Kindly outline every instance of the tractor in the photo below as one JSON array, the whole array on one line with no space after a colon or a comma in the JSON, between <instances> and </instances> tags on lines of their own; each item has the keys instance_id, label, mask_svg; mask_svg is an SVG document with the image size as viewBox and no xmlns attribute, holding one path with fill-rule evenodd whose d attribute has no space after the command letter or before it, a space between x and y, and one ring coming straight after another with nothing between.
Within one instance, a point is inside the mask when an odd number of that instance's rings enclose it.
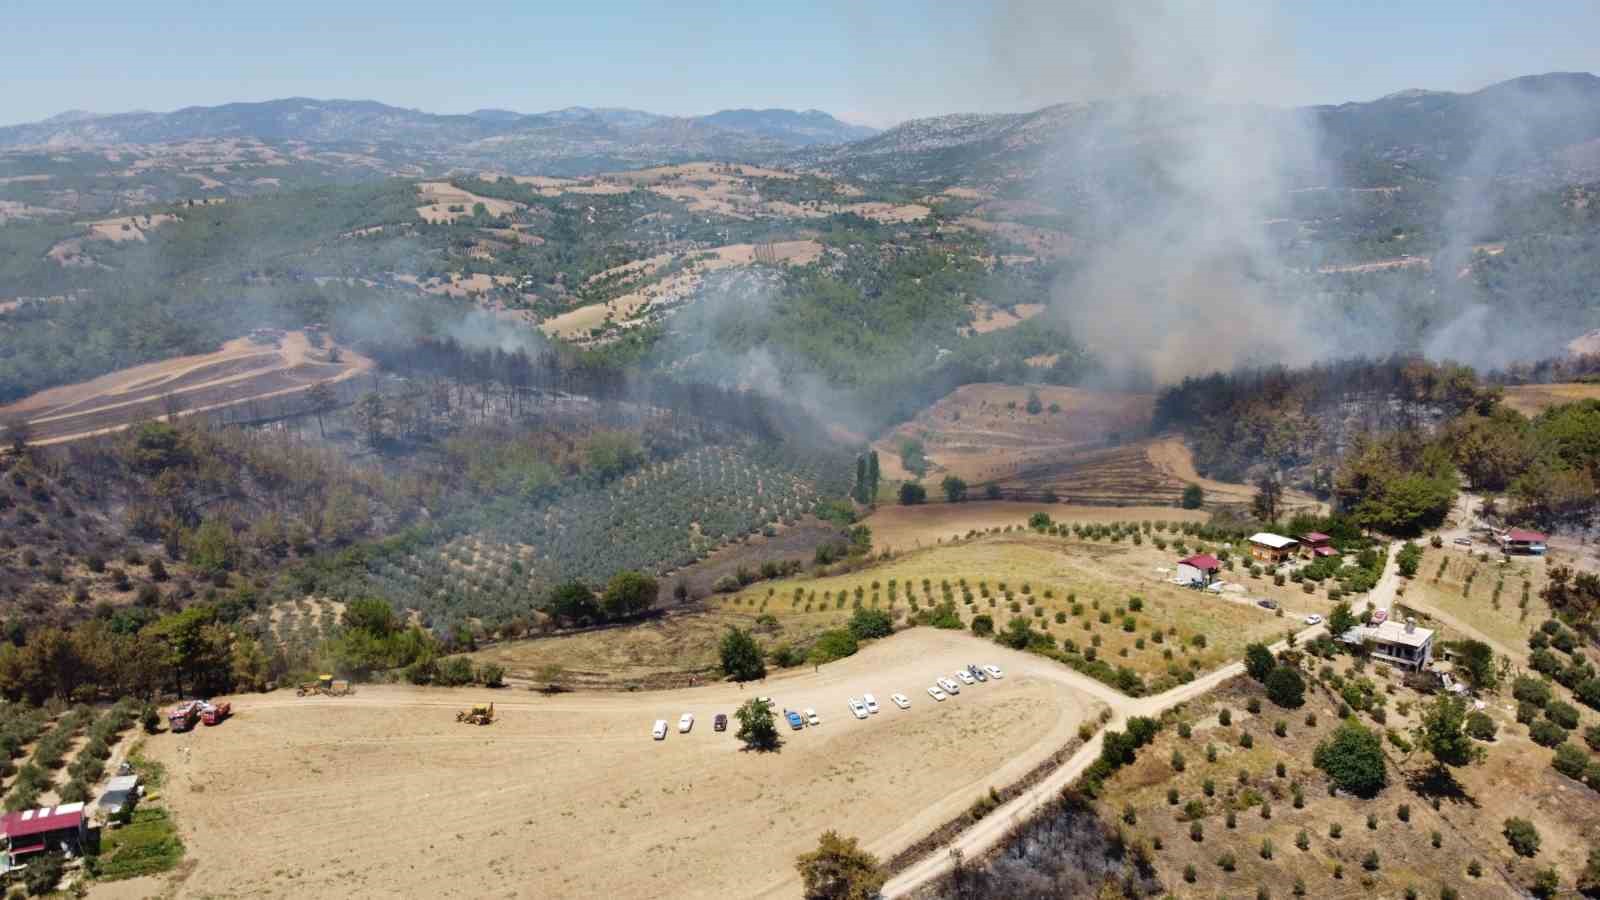
<instances>
[{"instance_id":1,"label":"tractor","mask_svg":"<svg viewBox=\"0 0 1600 900\"><path fill-rule=\"evenodd\" d=\"M488 706L474 706L469 710L458 711L456 718L456 722L478 725L488 725L494 722L494 705L492 701Z\"/></svg>"}]
</instances>

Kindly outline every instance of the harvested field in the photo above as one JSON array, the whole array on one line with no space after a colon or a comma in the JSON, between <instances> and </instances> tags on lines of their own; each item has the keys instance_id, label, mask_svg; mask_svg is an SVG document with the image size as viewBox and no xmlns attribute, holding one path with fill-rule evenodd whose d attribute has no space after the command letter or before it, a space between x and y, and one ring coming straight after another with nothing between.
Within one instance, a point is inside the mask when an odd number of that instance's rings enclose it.
<instances>
[{"instance_id":1,"label":"harvested field","mask_svg":"<svg viewBox=\"0 0 1600 900\"><path fill-rule=\"evenodd\" d=\"M287 332L278 347L255 343L246 337L228 342L217 352L137 366L79 384L49 389L0 409L0 418L23 417L30 423L34 443L51 444L110 431L177 411L185 415L302 391L318 383L344 381L371 369L372 361L346 349L339 363L329 363L321 351L313 351L302 332Z\"/></svg>"},{"instance_id":2,"label":"harvested field","mask_svg":"<svg viewBox=\"0 0 1600 900\"><path fill-rule=\"evenodd\" d=\"M1179 437L1169 436L1146 443L1146 453L1149 461L1158 471L1183 485L1196 484L1204 488L1207 503L1246 504L1253 498L1254 490L1252 486L1218 481L1200 476L1195 469L1192 452ZM1326 505L1310 495L1300 491L1285 489L1283 500L1285 507L1290 511L1302 508L1324 510Z\"/></svg>"},{"instance_id":3,"label":"harvested field","mask_svg":"<svg viewBox=\"0 0 1600 900\"><path fill-rule=\"evenodd\" d=\"M1467 625L1512 656L1520 656L1526 649L1527 639L1551 614L1540 595L1547 583L1546 571L1549 564L1571 564L1558 553L1553 558L1522 557L1508 558L1493 549L1487 562L1448 543L1443 549L1427 548L1415 578L1406 583L1397 603L1413 605ZM1481 543L1472 549L1480 551L1486 548Z\"/></svg>"},{"instance_id":4,"label":"harvested field","mask_svg":"<svg viewBox=\"0 0 1600 900\"><path fill-rule=\"evenodd\" d=\"M1567 383L1537 384L1508 386L1504 390L1504 401L1507 406L1531 418L1551 407L1582 400L1600 399L1600 383L1571 382Z\"/></svg>"},{"instance_id":5,"label":"harvested field","mask_svg":"<svg viewBox=\"0 0 1600 900\"><path fill-rule=\"evenodd\" d=\"M1148 424L1154 398L1147 394L1128 394L1043 385L1029 387L986 383L963 385L875 443L885 478L903 480L911 477L899 464L900 441L909 438L921 440L934 473L930 484L948 472L975 486L997 481L1025 487L1015 479L1021 470L1058 463L1079 451L1101 447L1111 436L1140 431ZM1041 407L1038 413L1027 412L1030 393L1038 394ZM1164 495L1145 499L1168 503L1172 499Z\"/></svg>"},{"instance_id":6,"label":"harvested field","mask_svg":"<svg viewBox=\"0 0 1600 900\"><path fill-rule=\"evenodd\" d=\"M169 766L167 798L194 863L170 888L176 897L373 897L410 896L669 897L796 896L793 862L826 828L844 826L880 856L889 856L963 810L992 785L1006 785L1071 740L1107 691L1064 668L966 635L918 629L872 645L823 671L793 670L745 690L723 684L666 692L542 696L525 692L365 686L351 698L297 698L285 692L234 698L235 716L223 727L150 739L147 754ZM770 694L781 708L815 707L824 718L820 728L785 734L780 753L741 753L732 732L714 733L710 719L757 693ZM933 677L974 661L996 662L1009 676L936 705L922 691ZM914 706L856 721L846 711L845 698L865 691L910 694ZM651 742L649 724L689 710L698 717L693 733ZM493 700L500 719L487 729L455 724L454 710Z\"/></svg>"}]
</instances>

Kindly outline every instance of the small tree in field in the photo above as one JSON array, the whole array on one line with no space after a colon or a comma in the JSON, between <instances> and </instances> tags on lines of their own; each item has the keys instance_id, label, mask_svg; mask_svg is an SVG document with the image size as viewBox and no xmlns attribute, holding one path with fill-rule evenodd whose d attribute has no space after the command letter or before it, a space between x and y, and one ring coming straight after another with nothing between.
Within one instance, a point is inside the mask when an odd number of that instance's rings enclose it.
<instances>
[{"instance_id":1,"label":"small tree in field","mask_svg":"<svg viewBox=\"0 0 1600 900\"><path fill-rule=\"evenodd\" d=\"M1334 734L1317 746L1313 759L1316 766L1324 771L1338 788L1364 797L1372 797L1387 784L1386 765L1381 741L1377 734L1351 719L1343 723Z\"/></svg>"},{"instance_id":2,"label":"small tree in field","mask_svg":"<svg viewBox=\"0 0 1600 900\"><path fill-rule=\"evenodd\" d=\"M1538 854L1541 844L1541 838L1535 826L1529 820L1513 817L1505 820L1503 833L1512 849L1519 855L1530 858Z\"/></svg>"},{"instance_id":3,"label":"small tree in field","mask_svg":"<svg viewBox=\"0 0 1600 900\"><path fill-rule=\"evenodd\" d=\"M1265 686L1268 697L1274 704L1284 708L1297 708L1304 704L1305 681L1294 668L1287 666L1278 666L1272 670L1267 677Z\"/></svg>"},{"instance_id":4,"label":"small tree in field","mask_svg":"<svg viewBox=\"0 0 1600 900\"><path fill-rule=\"evenodd\" d=\"M775 722L775 718L770 704L753 699L743 704L736 712L735 716L741 724L735 735L747 748L763 752L776 750L780 744L779 734Z\"/></svg>"},{"instance_id":5,"label":"small tree in field","mask_svg":"<svg viewBox=\"0 0 1600 900\"><path fill-rule=\"evenodd\" d=\"M747 631L731 626L720 643L720 652L721 664L725 674L737 681L749 681L764 677L766 673L764 661L759 647L754 639Z\"/></svg>"},{"instance_id":6,"label":"small tree in field","mask_svg":"<svg viewBox=\"0 0 1600 900\"><path fill-rule=\"evenodd\" d=\"M941 484L942 489L946 497L947 502L954 503L962 502L966 499L967 485L964 480L953 475L949 475L944 478Z\"/></svg>"},{"instance_id":7,"label":"small tree in field","mask_svg":"<svg viewBox=\"0 0 1600 900\"><path fill-rule=\"evenodd\" d=\"M1181 507L1185 509L1198 509L1204 504L1204 491L1200 485L1191 483L1186 486L1182 494Z\"/></svg>"},{"instance_id":8,"label":"small tree in field","mask_svg":"<svg viewBox=\"0 0 1600 900\"><path fill-rule=\"evenodd\" d=\"M795 865L802 879L803 895L808 900L869 900L878 896L887 879L876 857L860 848L856 838L845 838L831 830L821 834L817 850L799 855Z\"/></svg>"}]
</instances>

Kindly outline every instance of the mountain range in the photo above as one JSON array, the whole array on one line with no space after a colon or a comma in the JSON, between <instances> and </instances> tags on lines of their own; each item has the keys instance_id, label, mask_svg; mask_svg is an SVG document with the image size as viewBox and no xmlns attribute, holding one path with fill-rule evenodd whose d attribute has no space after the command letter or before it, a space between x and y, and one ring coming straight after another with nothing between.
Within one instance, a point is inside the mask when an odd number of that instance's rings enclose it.
<instances>
[{"instance_id":1,"label":"mountain range","mask_svg":"<svg viewBox=\"0 0 1600 900\"><path fill-rule=\"evenodd\" d=\"M710 159L822 167L866 180L1007 184L1041 171L1078 172L1091 179L1218 135L1244 148L1292 132L1310 137L1318 170L1295 173L1304 184L1326 176L1347 186L1382 186L1409 179L1439 181L1455 177L1528 176L1574 179L1600 177L1600 78L1588 73L1552 73L1513 79L1470 93L1406 90L1371 101L1295 108L1226 105L1166 97L1060 104L1017 114L960 114L911 120L884 131L846 123L820 110L732 109L695 117L672 117L633 109L576 107L530 114L496 108L446 116L361 100L288 99L154 112L94 114L73 110L39 122L0 128L0 148L62 149L236 137L360 149L392 160L432 167L467 167L533 174L576 175L699 159Z\"/></svg>"}]
</instances>

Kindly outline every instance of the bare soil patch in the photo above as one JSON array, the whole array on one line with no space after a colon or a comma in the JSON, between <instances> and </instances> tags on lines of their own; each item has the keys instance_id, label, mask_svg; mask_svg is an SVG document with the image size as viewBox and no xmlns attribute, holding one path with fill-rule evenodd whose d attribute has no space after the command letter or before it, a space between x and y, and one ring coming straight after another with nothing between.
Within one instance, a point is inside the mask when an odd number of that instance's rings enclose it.
<instances>
[{"instance_id":1,"label":"bare soil patch","mask_svg":"<svg viewBox=\"0 0 1600 900\"><path fill-rule=\"evenodd\" d=\"M423 182L418 184L419 198L424 202L418 208L418 215L429 223L452 222L459 218L470 217L475 205L482 204L491 216L502 216L521 208L523 204L480 196L454 186L447 182Z\"/></svg>"},{"instance_id":2,"label":"bare soil patch","mask_svg":"<svg viewBox=\"0 0 1600 900\"><path fill-rule=\"evenodd\" d=\"M1504 389L1504 401L1506 405L1529 417L1535 416L1551 407L1586 399L1600 399L1600 383L1571 382L1567 383L1535 384L1509 386ZM1600 352L1600 340L1596 340L1595 350Z\"/></svg>"},{"instance_id":3,"label":"bare soil patch","mask_svg":"<svg viewBox=\"0 0 1600 900\"><path fill-rule=\"evenodd\" d=\"M863 521L871 529L875 549L908 550L958 538L973 530L985 531L990 528L1023 525L1033 513L1043 511L1057 521L1096 523L1123 521L1159 520L1205 522L1210 515L1200 510L1185 510L1174 507L1107 507L1000 501L973 501L959 504L930 504L918 506L881 506Z\"/></svg>"},{"instance_id":4,"label":"bare soil patch","mask_svg":"<svg viewBox=\"0 0 1600 900\"><path fill-rule=\"evenodd\" d=\"M960 634L919 629L879 642L821 672L795 671L745 690L722 684L668 692L561 695L370 686L347 698L296 698L287 692L234 698L235 716L222 727L152 739L147 752L170 767L167 797L196 867L175 896L494 896L514 885L535 886L540 897L795 895L792 860L846 815L849 830L879 855L891 856L995 786L1015 780L1072 738L1100 689L1059 666ZM732 732L715 733L709 720L756 693L770 694L780 707L818 709L822 727L791 733L776 754L741 753ZM937 675L977 660L997 662L1009 676L936 705L921 689ZM887 708L864 722L849 717L844 700L866 691L912 695L912 709ZM500 719L489 728L458 725L454 710L493 699ZM695 711L694 732L651 742L650 723Z\"/></svg>"},{"instance_id":5,"label":"bare soil patch","mask_svg":"<svg viewBox=\"0 0 1600 900\"><path fill-rule=\"evenodd\" d=\"M177 404L181 416L305 390L318 383L343 381L372 369L373 361L343 348L340 363L327 363L324 351L313 351L302 332L287 332L277 347L256 343L246 338L230 341L214 353L179 358L128 368L90 381L46 390L0 409L0 418L24 416L32 428L35 443L45 444L61 442L117 429L168 414L169 395Z\"/></svg>"}]
</instances>

